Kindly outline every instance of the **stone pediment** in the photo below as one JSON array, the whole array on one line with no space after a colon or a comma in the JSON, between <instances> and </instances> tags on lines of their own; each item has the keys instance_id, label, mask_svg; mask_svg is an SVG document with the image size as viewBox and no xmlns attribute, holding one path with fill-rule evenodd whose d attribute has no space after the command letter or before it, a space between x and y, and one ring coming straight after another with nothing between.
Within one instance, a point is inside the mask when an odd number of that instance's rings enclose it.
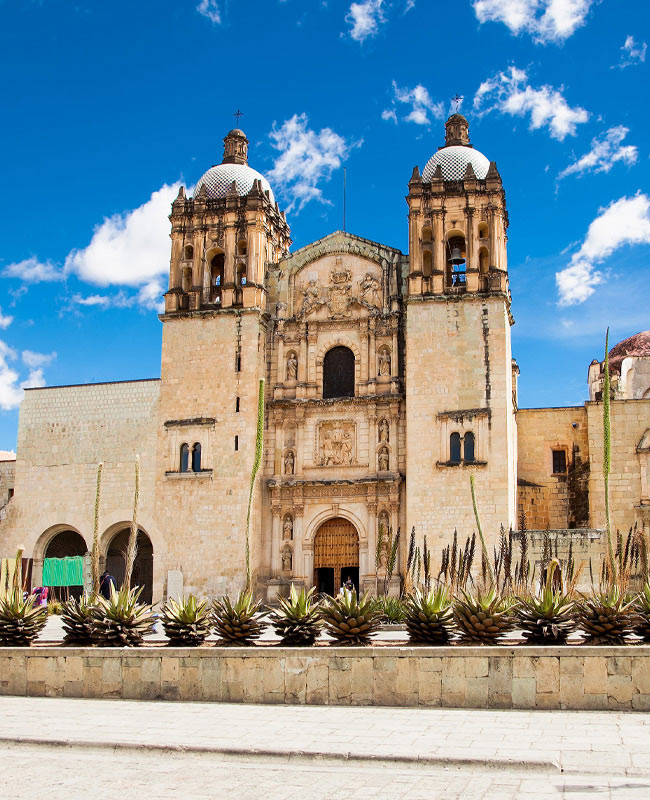
<instances>
[{"instance_id":1,"label":"stone pediment","mask_svg":"<svg viewBox=\"0 0 650 800\"><path fill-rule=\"evenodd\" d=\"M295 273L311 262L328 255L356 255L380 265L384 262L394 262L403 258L400 250L341 231L337 231L296 251L290 256L278 264L281 269L290 273Z\"/></svg>"}]
</instances>

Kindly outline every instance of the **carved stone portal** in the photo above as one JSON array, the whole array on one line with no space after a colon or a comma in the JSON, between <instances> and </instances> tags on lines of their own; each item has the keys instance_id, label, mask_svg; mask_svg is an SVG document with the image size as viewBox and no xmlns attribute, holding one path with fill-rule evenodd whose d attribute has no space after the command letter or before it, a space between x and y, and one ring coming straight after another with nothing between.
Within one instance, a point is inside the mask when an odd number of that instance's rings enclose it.
<instances>
[{"instance_id":1,"label":"carved stone portal","mask_svg":"<svg viewBox=\"0 0 650 800\"><path fill-rule=\"evenodd\" d=\"M318 427L317 451L315 455L315 462L323 466L331 466L350 465L356 462L356 424L351 421L334 421L330 422L321 422Z\"/></svg>"}]
</instances>

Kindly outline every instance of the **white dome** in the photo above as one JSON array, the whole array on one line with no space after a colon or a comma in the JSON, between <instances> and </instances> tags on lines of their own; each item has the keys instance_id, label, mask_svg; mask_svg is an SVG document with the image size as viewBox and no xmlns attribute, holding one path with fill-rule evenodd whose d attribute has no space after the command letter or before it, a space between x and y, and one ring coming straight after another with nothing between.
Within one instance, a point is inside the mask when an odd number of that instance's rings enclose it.
<instances>
[{"instance_id":1,"label":"white dome","mask_svg":"<svg viewBox=\"0 0 650 800\"><path fill-rule=\"evenodd\" d=\"M224 199L231 186L233 181L235 181L238 194L243 197L249 193L253 185L254 180L260 179L263 191L269 191L270 201L274 203L275 199L269 183L263 175L245 164L223 163L212 167L200 178L196 185L194 192L195 198L203 185L205 185L208 199Z\"/></svg>"},{"instance_id":2,"label":"white dome","mask_svg":"<svg viewBox=\"0 0 650 800\"><path fill-rule=\"evenodd\" d=\"M440 148L428 161L422 173L423 181L430 182L438 164L441 168L443 180L463 180L468 163L472 164L473 169L478 179L485 179L490 163L487 157L480 152L471 147L459 145L454 145Z\"/></svg>"}]
</instances>

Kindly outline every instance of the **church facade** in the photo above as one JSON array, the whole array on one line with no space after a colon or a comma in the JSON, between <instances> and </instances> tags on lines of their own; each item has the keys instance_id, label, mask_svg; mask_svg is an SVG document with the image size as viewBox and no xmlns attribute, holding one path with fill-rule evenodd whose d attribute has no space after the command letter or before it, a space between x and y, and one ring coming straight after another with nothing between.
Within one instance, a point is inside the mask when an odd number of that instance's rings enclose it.
<instances>
[{"instance_id":1,"label":"church facade","mask_svg":"<svg viewBox=\"0 0 650 800\"><path fill-rule=\"evenodd\" d=\"M161 379L27 390L21 407L15 475L0 463L0 475L13 484L0 513L0 556L10 557L20 543L32 559L35 584L44 558L85 554L91 546L97 464L103 463L99 529L102 564L119 577L132 509L135 457L140 461L140 548L135 577L154 601L182 591L214 596L239 590L245 581L245 530L251 469L254 462L260 380L264 382L264 457L254 485L250 546L256 590L269 599L286 592L291 581L333 593L348 575L362 589L374 589L377 572L385 570L385 552L378 552L377 540L402 531L392 590L399 591L410 530L437 555L456 530L464 538L474 527L468 475L474 474L484 530L495 541L501 526L517 528L523 515L530 529L552 529L563 544L577 537L587 550L599 551L603 524L601 362L589 367L590 400L581 407L521 410L517 403L518 370L511 348L512 315L507 262L507 214L504 189L496 165L471 146L466 118L454 113L446 123L446 140L420 172L416 166L408 184L409 253L339 231L292 253L289 227L265 178L248 165L248 140L238 128L226 135L223 162L204 173L190 199L182 188L172 206L170 276L162 322ZM650 333L619 343L613 418L612 505L617 526L650 525L648 454L650 450Z\"/></svg>"}]
</instances>

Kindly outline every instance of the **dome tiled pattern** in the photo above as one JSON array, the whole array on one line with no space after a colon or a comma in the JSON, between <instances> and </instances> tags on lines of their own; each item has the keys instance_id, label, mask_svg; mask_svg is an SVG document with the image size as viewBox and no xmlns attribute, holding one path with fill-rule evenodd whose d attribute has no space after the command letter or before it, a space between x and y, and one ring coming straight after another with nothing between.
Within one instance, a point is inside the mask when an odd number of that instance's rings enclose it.
<instances>
[{"instance_id":1,"label":"dome tiled pattern","mask_svg":"<svg viewBox=\"0 0 650 800\"><path fill-rule=\"evenodd\" d=\"M260 179L263 191L269 190L270 196L270 202L275 203L273 192L266 178L254 169L244 164L221 164L212 167L198 180L194 192L195 197L205 183L208 199L224 199L233 181L236 182L237 191L240 196L244 196L248 194L252 187L255 179Z\"/></svg>"},{"instance_id":2,"label":"dome tiled pattern","mask_svg":"<svg viewBox=\"0 0 650 800\"><path fill-rule=\"evenodd\" d=\"M485 179L488 171L490 162L482 153L470 147L460 146L449 146L438 150L428 161L422 173L422 179L426 182L431 181L436 167L440 165L444 180L462 180L465 174L467 164L471 163L477 178Z\"/></svg>"}]
</instances>

